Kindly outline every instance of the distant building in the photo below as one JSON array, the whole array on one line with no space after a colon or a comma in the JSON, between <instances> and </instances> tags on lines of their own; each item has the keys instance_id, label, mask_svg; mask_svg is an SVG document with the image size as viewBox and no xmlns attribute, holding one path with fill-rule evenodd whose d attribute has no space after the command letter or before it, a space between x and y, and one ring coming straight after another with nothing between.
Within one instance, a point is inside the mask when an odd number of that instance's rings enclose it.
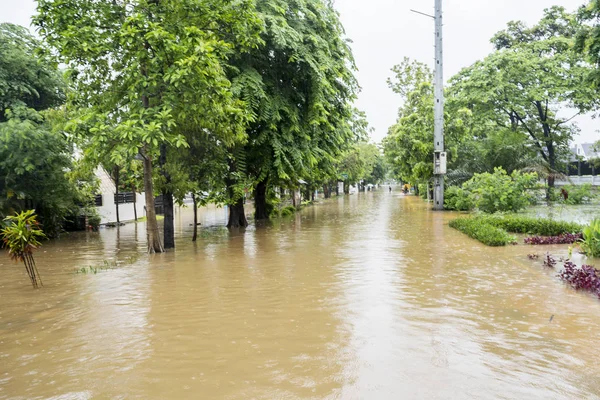
<instances>
[{"instance_id":1,"label":"distant building","mask_svg":"<svg viewBox=\"0 0 600 400\"><path fill-rule=\"evenodd\" d=\"M99 192L96 196L95 203L97 209L101 217L101 224L117 223L116 212L117 201L119 206L119 218L120 222L134 221L135 217L134 206L137 211L137 217L141 218L146 216L145 211L145 198L144 194L128 192L120 192L117 200L116 191L116 185L108 172L101 166L96 169L95 174L100 181Z\"/></svg>"},{"instance_id":2,"label":"distant building","mask_svg":"<svg viewBox=\"0 0 600 400\"><path fill-rule=\"evenodd\" d=\"M596 158L600 158L600 152L594 150L594 143L577 143L570 149L572 154L572 161L579 161L577 160L585 161L589 161Z\"/></svg>"}]
</instances>

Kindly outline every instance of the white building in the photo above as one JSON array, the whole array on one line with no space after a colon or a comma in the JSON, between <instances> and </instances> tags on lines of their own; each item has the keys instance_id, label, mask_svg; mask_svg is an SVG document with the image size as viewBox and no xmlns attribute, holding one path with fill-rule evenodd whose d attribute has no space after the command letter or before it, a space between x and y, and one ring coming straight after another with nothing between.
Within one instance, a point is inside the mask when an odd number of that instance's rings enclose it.
<instances>
[{"instance_id":1,"label":"white building","mask_svg":"<svg viewBox=\"0 0 600 400\"><path fill-rule=\"evenodd\" d=\"M590 161L591 159L600 158L600 151L594 151L594 143L577 143L571 150L573 156L573 160L581 159L583 161Z\"/></svg>"},{"instance_id":2,"label":"white building","mask_svg":"<svg viewBox=\"0 0 600 400\"><path fill-rule=\"evenodd\" d=\"M101 224L117 223L116 211L116 186L113 180L106 170L102 167L98 167L95 172L96 175L100 181L99 189L99 193L96 197L96 207L101 217ZM137 211L137 217L141 218L146 216L145 211L145 195L138 193L125 192L119 194L119 217L120 222L134 221L135 217L134 206Z\"/></svg>"}]
</instances>

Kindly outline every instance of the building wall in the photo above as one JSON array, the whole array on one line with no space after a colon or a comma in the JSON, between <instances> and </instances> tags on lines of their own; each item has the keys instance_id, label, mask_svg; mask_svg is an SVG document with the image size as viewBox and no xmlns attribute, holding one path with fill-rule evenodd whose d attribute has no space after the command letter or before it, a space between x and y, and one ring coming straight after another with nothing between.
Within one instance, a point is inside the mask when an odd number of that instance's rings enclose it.
<instances>
[{"instance_id":1,"label":"building wall","mask_svg":"<svg viewBox=\"0 0 600 400\"><path fill-rule=\"evenodd\" d=\"M101 217L101 224L116 223L116 204L114 204L114 193L102 193L103 205L97 208L98 211ZM120 222L126 222L135 220L134 207L134 203L121 203L119 206L119 212ZM138 219L146 216L145 211L145 198L144 194L136 193L136 201L135 205L137 210Z\"/></svg>"},{"instance_id":2,"label":"building wall","mask_svg":"<svg viewBox=\"0 0 600 400\"><path fill-rule=\"evenodd\" d=\"M101 217L101 224L116 223L116 205L114 200L114 196L116 191L116 187L111 177L104 168L100 167L96 169L96 175L100 180L100 194L102 197L102 206L96 207ZM134 208L134 203L121 203L119 206L119 213L120 221L123 222L133 221L135 219ZM145 217L145 194L136 193L136 206L138 219L139 218Z\"/></svg>"}]
</instances>

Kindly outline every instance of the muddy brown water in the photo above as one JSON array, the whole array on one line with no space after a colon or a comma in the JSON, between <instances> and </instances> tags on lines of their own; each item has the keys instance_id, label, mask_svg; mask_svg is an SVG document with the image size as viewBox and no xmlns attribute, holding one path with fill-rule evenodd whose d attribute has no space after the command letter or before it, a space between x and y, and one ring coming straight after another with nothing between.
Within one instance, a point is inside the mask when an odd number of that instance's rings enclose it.
<instances>
[{"instance_id":1,"label":"muddy brown water","mask_svg":"<svg viewBox=\"0 0 600 400\"><path fill-rule=\"evenodd\" d=\"M29 288L24 269L0 258L0 399L493 399L600 399L600 301L565 287L551 270L527 259L527 253L549 251L566 256L566 246L487 248L446 226L454 214L431 212L421 200L383 191L335 199L307 208L296 216L231 234L222 228L226 218L225 209L205 209L201 217L204 224L198 243L190 243L191 211L178 213L178 251L150 257L144 254L144 224L79 234L46 244L36 257L46 287L36 291ZM122 261L118 267L93 274L75 274L74 269L116 259Z\"/></svg>"}]
</instances>

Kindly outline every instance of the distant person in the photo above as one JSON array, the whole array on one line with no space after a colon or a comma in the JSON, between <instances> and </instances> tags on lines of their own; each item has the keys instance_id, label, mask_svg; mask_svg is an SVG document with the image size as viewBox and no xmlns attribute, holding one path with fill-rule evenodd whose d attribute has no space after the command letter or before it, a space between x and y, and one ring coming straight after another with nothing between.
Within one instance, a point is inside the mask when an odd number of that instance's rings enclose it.
<instances>
[{"instance_id":1,"label":"distant person","mask_svg":"<svg viewBox=\"0 0 600 400\"><path fill-rule=\"evenodd\" d=\"M392 192L392 188L393 187L389 186L389 192Z\"/></svg>"}]
</instances>

